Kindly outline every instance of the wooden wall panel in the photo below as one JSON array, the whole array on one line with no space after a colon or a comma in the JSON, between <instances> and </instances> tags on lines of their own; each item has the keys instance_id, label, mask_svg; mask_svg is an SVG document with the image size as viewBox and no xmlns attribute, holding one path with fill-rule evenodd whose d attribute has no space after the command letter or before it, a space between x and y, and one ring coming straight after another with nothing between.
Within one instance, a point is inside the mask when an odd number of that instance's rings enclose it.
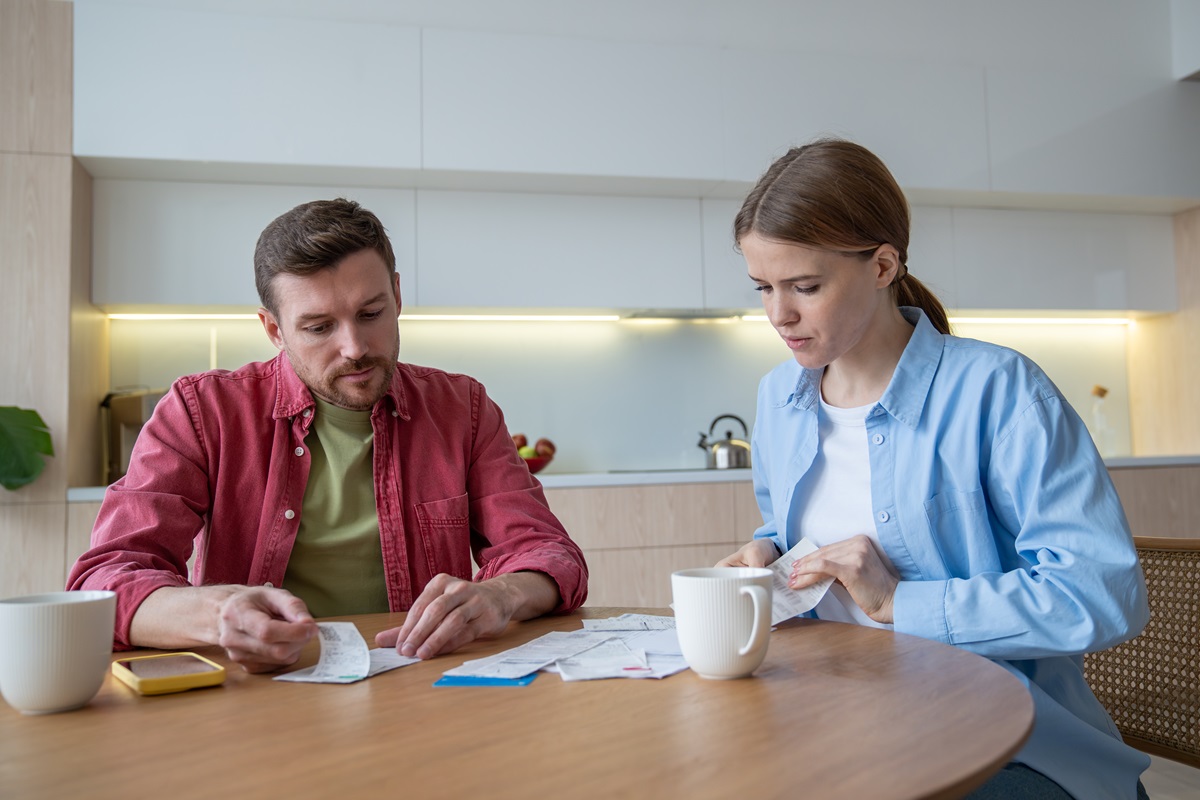
<instances>
[{"instance_id":1,"label":"wooden wall panel","mask_svg":"<svg viewBox=\"0 0 1200 800\"><path fill-rule=\"evenodd\" d=\"M65 536L67 503L30 503L19 505L0 505L0 597L62 590L65 584Z\"/></svg>"},{"instance_id":2,"label":"wooden wall panel","mask_svg":"<svg viewBox=\"0 0 1200 800\"><path fill-rule=\"evenodd\" d=\"M51 0L1 0L0 5L0 152L69 155L72 150L72 129L73 11L71 3Z\"/></svg>"},{"instance_id":3,"label":"wooden wall panel","mask_svg":"<svg viewBox=\"0 0 1200 800\"><path fill-rule=\"evenodd\" d=\"M3 312L0 316L0 376L0 404L37 409L50 428L57 457L49 459L44 473L32 484L14 492L0 490L0 504L31 502L64 501L67 488L71 210L73 159L69 156L0 154L0 284L3 288Z\"/></svg>"},{"instance_id":4,"label":"wooden wall panel","mask_svg":"<svg viewBox=\"0 0 1200 800\"><path fill-rule=\"evenodd\" d=\"M1200 454L1200 416L1194 411L1200 393L1200 363L1196 360L1200 349L1200 207L1178 214L1174 219L1177 283L1179 311L1173 314L1138 320L1129 333L1128 367L1132 447L1134 456Z\"/></svg>"},{"instance_id":5,"label":"wooden wall panel","mask_svg":"<svg viewBox=\"0 0 1200 800\"><path fill-rule=\"evenodd\" d=\"M72 487L95 486L102 484L102 464L99 405L107 393L110 385L109 320L91 301L91 258L92 178L77 160L72 163L72 179L71 264L69 346L69 397L67 439L68 485Z\"/></svg>"}]
</instances>

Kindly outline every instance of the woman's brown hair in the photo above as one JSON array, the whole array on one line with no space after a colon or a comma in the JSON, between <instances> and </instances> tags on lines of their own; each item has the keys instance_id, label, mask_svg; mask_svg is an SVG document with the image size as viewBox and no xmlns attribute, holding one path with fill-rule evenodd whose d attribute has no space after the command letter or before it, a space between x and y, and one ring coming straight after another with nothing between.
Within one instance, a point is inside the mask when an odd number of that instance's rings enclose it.
<instances>
[{"instance_id":1,"label":"woman's brown hair","mask_svg":"<svg viewBox=\"0 0 1200 800\"><path fill-rule=\"evenodd\" d=\"M738 243L752 231L769 240L794 243L818 249L857 252L871 251L886 243L895 247L903 270L890 286L897 305L921 308L939 333L950 333L946 311L936 296L908 272L907 262L910 224L909 207L902 191L883 162L866 148L842 139L822 139L790 150L771 165L748 195L734 220L734 237Z\"/></svg>"}]
</instances>

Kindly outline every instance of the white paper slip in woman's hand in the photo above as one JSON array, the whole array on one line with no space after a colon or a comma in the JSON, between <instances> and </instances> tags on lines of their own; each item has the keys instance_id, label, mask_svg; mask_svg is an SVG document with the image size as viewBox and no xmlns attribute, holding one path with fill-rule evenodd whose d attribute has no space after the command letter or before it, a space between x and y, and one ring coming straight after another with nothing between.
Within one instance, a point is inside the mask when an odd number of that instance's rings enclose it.
<instances>
[{"instance_id":1,"label":"white paper slip in woman's hand","mask_svg":"<svg viewBox=\"0 0 1200 800\"><path fill-rule=\"evenodd\" d=\"M816 606L832 584L834 579L829 578L819 583L801 590L792 589L788 584L794 562L807 555L817 551L818 547L806 538L802 538L798 543L768 567L772 570L772 625L776 625L797 615L808 612Z\"/></svg>"}]
</instances>

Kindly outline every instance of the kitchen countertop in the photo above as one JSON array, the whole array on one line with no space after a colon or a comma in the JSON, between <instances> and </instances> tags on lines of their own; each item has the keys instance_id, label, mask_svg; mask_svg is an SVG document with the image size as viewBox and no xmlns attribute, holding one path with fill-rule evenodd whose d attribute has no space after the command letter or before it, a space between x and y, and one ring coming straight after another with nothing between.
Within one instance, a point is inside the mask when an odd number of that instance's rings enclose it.
<instances>
[{"instance_id":1,"label":"kitchen countertop","mask_svg":"<svg viewBox=\"0 0 1200 800\"><path fill-rule=\"evenodd\" d=\"M546 489L621 486L637 486L665 484L751 481L751 469L681 469L674 470L619 471L584 473L542 473L537 476ZM1188 466L1200 466L1200 455L1179 456L1114 457L1104 460L1109 468L1130 468ZM67 502L101 502L106 487L78 487L68 489Z\"/></svg>"}]
</instances>

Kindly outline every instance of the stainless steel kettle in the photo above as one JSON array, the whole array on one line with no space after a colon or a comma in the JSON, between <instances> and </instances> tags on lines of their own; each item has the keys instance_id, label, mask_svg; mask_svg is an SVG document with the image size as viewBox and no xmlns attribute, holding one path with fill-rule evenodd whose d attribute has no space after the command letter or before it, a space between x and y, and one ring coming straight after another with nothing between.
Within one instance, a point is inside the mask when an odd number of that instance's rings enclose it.
<instances>
[{"instance_id":1,"label":"stainless steel kettle","mask_svg":"<svg viewBox=\"0 0 1200 800\"><path fill-rule=\"evenodd\" d=\"M735 415L725 414L714 419L707 434L701 432L698 446L707 452L707 469L749 468L751 464L750 458L751 450L749 443L744 439L734 439L732 431L726 431L725 439L709 442L708 438L713 435L718 422L723 419L734 419L741 425L744 437L748 437L748 429L744 421Z\"/></svg>"}]
</instances>

